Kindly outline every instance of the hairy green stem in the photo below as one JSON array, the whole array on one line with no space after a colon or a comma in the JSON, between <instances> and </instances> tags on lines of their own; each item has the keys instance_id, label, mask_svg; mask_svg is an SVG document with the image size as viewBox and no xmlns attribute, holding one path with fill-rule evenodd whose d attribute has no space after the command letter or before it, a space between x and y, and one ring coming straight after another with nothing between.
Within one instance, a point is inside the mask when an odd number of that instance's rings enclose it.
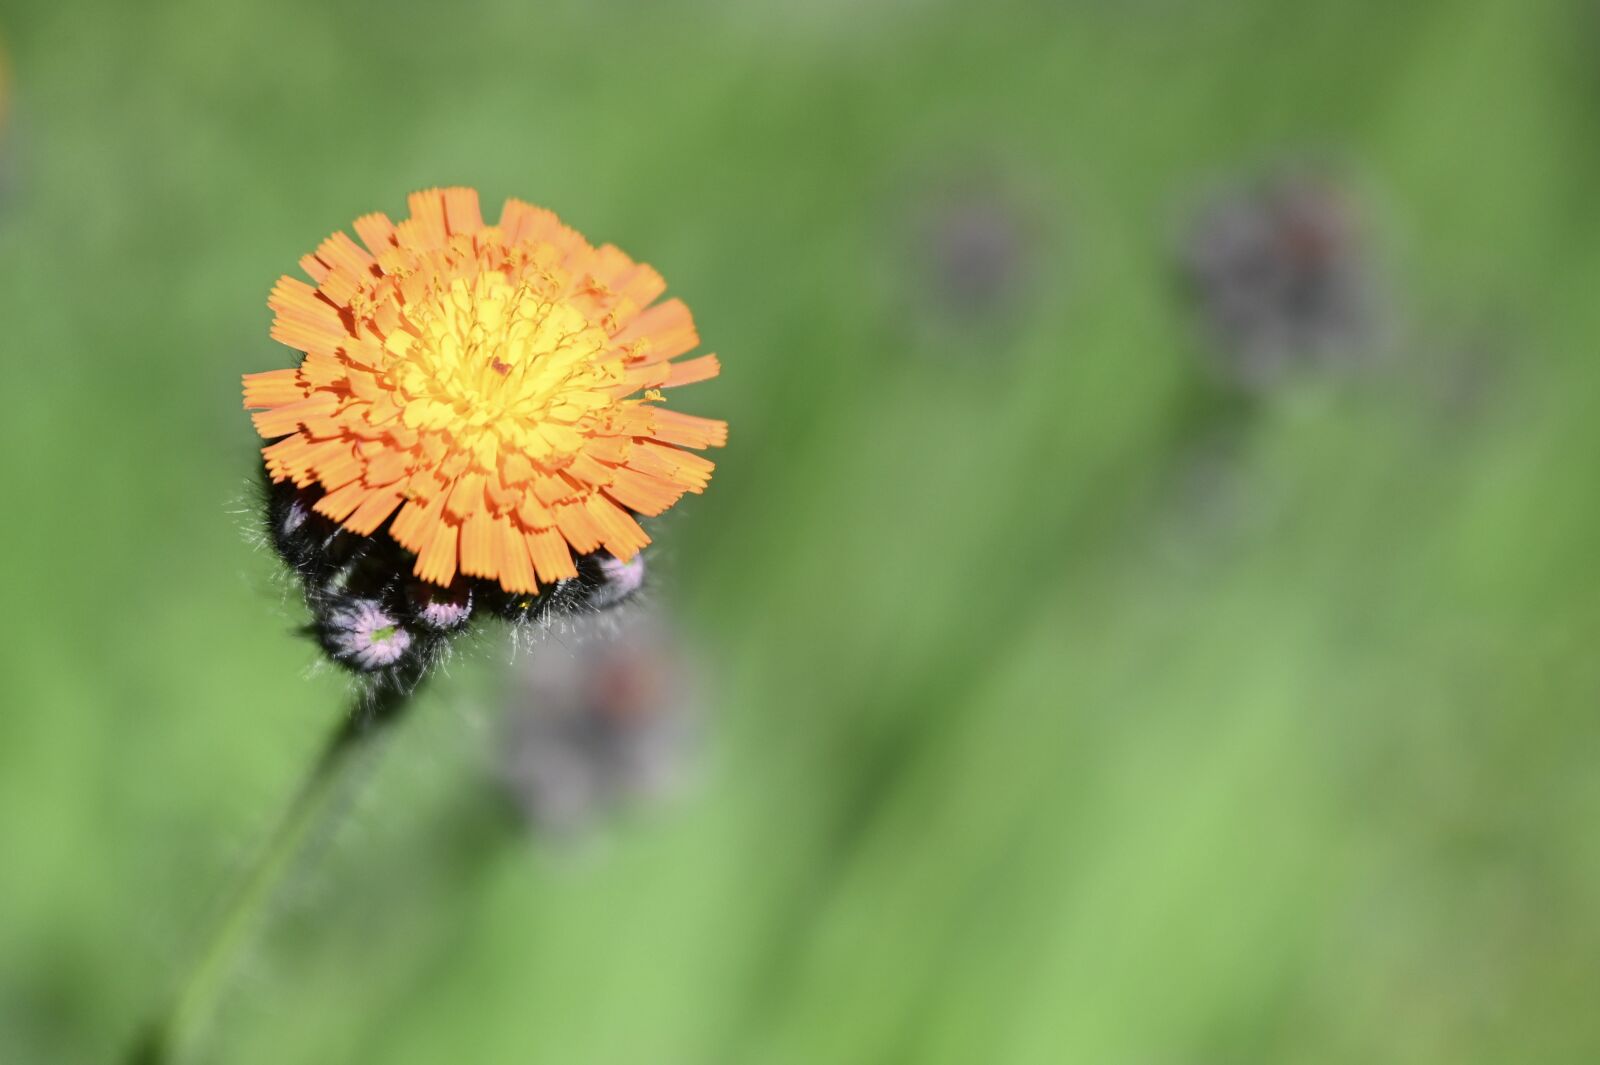
<instances>
[{"instance_id":1,"label":"hairy green stem","mask_svg":"<svg viewBox=\"0 0 1600 1065\"><path fill-rule=\"evenodd\" d=\"M191 1055L206 1032L246 950L309 841L338 803L356 769L377 749L373 741L386 730L384 726L399 717L421 679L420 669L411 674L385 678L356 704L332 733L253 864L221 909L217 922L166 1007L141 1033L125 1059L128 1065L177 1065Z\"/></svg>"}]
</instances>

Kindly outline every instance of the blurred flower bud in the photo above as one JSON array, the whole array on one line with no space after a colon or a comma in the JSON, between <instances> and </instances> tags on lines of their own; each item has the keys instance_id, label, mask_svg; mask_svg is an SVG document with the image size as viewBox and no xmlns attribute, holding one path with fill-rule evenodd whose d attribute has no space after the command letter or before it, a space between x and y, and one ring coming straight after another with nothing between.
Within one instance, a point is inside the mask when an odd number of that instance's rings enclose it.
<instances>
[{"instance_id":1,"label":"blurred flower bud","mask_svg":"<svg viewBox=\"0 0 1600 1065\"><path fill-rule=\"evenodd\" d=\"M501 776L516 807L540 830L570 836L590 827L622 804L660 799L683 778L696 745L698 708L684 655L664 621L640 612L605 625L590 623L570 647L553 641L539 643L518 660L509 693L510 705L499 750Z\"/></svg>"},{"instance_id":2,"label":"blurred flower bud","mask_svg":"<svg viewBox=\"0 0 1600 1065\"><path fill-rule=\"evenodd\" d=\"M1007 183L992 176L973 176L933 191L917 211L914 251L922 292L933 300L937 313L954 318L979 318L1005 311L1014 303L1027 282L1033 266L1034 230L1020 199Z\"/></svg>"},{"instance_id":3,"label":"blurred flower bud","mask_svg":"<svg viewBox=\"0 0 1600 1065\"><path fill-rule=\"evenodd\" d=\"M1024 240L1020 219L1006 209L1006 205L996 198L968 197L948 204L931 218L927 238L931 269L941 296L957 312L982 313L1001 305L1015 284L1021 268Z\"/></svg>"},{"instance_id":4,"label":"blurred flower bud","mask_svg":"<svg viewBox=\"0 0 1600 1065\"><path fill-rule=\"evenodd\" d=\"M1181 252L1183 277L1215 348L1220 368L1238 383L1251 387L1273 384L1295 366L1319 363L1331 356L1354 356L1374 343L1377 334L1374 257L1348 189L1324 176L1302 175L1276 178L1225 194L1200 213L1191 226Z\"/></svg>"}]
</instances>

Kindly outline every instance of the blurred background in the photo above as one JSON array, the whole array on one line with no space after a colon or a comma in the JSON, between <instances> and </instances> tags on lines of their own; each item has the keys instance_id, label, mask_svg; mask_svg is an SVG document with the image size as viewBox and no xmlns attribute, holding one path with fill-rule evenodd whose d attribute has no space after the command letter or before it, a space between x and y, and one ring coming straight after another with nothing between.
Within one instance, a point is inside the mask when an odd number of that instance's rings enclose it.
<instances>
[{"instance_id":1,"label":"blurred background","mask_svg":"<svg viewBox=\"0 0 1600 1065\"><path fill-rule=\"evenodd\" d=\"M239 970L200 1060L222 1063L1056 1063L1591 1062L1600 1057L1600 736L1597 229L1600 7L1550 0L1107 2L812 0L802 3L6 3L0 11L0 322L4 325L0 653L0 1062L111 1062L170 989L350 695L297 630L305 615L255 536L256 440L239 403L239 376L292 358L267 337L269 286L325 235L424 186L460 183L531 200L662 269L726 369L685 404L733 425L711 488L654 524L650 591L629 620L563 630L519 652L491 628L435 680L289 885Z\"/></svg>"}]
</instances>

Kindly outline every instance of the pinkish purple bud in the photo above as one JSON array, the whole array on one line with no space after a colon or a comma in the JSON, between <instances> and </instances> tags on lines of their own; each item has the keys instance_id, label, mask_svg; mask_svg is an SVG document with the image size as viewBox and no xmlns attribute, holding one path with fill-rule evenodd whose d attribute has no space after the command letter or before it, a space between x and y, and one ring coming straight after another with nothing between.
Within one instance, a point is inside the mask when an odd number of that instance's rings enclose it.
<instances>
[{"instance_id":1,"label":"pinkish purple bud","mask_svg":"<svg viewBox=\"0 0 1600 1065\"><path fill-rule=\"evenodd\" d=\"M446 589L421 582L413 582L408 589L409 596L419 622L436 631L447 631L458 628L467 622L472 612L472 595L470 587L459 585Z\"/></svg>"},{"instance_id":2,"label":"pinkish purple bud","mask_svg":"<svg viewBox=\"0 0 1600 1065\"><path fill-rule=\"evenodd\" d=\"M321 621L320 632L324 646L333 657L361 671L374 672L395 665L411 647L412 635L376 601L360 599L348 601L329 611Z\"/></svg>"},{"instance_id":3,"label":"pinkish purple bud","mask_svg":"<svg viewBox=\"0 0 1600 1065\"><path fill-rule=\"evenodd\" d=\"M610 555L602 555L598 561L604 584L591 595L590 602L594 607L603 608L621 602L639 591L645 580L645 565L643 555L639 554L627 562L621 561Z\"/></svg>"}]
</instances>

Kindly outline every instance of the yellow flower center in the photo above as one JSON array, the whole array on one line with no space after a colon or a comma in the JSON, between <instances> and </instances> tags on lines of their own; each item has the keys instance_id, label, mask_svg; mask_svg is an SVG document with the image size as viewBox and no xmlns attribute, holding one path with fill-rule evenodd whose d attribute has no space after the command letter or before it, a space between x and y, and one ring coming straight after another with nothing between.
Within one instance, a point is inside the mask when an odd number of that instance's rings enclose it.
<instances>
[{"instance_id":1,"label":"yellow flower center","mask_svg":"<svg viewBox=\"0 0 1600 1065\"><path fill-rule=\"evenodd\" d=\"M613 392L622 375L617 362L602 359L609 342L607 334L569 303L536 290L527 279L514 286L499 270L488 270L470 279L456 277L437 299L404 308L408 326L391 333L385 345L395 358L386 375L395 389L403 423L410 429L444 431L456 448L469 452L481 469L492 470L502 449L559 466L582 448L583 438L574 428L619 403Z\"/></svg>"}]
</instances>

